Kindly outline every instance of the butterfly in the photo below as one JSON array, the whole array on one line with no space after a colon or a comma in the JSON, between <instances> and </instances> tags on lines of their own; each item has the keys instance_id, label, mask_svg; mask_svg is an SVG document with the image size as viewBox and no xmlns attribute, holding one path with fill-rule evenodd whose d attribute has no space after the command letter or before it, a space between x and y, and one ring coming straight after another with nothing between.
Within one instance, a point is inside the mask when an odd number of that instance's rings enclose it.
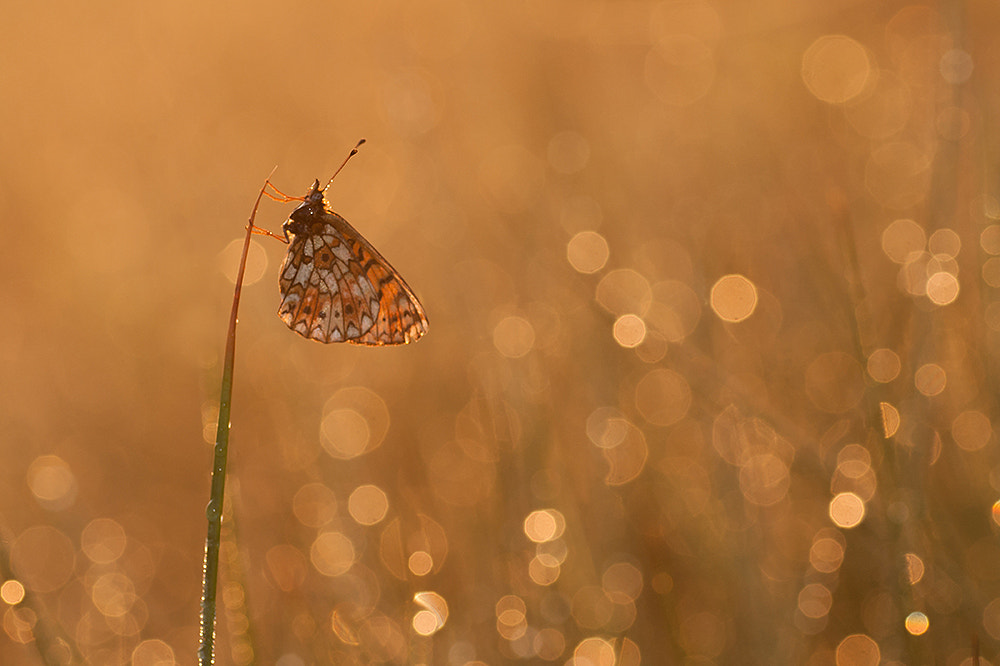
<instances>
[{"instance_id":1,"label":"butterfly","mask_svg":"<svg viewBox=\"0 0 1000 666\"><path fill-rule=\"evenodd\" d=\"M283 224L281 235L255 227L254 232L278 238L290 246L280 270L279 283L281 302L277 314L291 329L304 337L325 343L342 342L373 346L399 345L414 342L427 332L428 323L423 307L403 278L373 246L341 216L332 210L324 194L336 176L363 143L362 138L322 190L317 179L304 197L293 197L280 192L269 180L264 184L277 194L264 191L271 199L302 202Z\"/></svg>"}]
</instances>

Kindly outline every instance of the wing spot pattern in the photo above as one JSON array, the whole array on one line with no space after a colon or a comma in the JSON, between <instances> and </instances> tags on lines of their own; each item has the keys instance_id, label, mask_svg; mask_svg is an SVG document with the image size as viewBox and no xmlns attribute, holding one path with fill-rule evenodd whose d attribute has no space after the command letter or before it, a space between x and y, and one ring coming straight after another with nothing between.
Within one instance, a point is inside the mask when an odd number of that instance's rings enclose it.
<instances>
[{"instance_id":1,"label":"wing spot pattern","mask_svg":"<svg viewBox=\"0 0 1000 666\"><path fill-rule=\"evenodd\" d=\"M341 217L329 209L327 203L317 191L312 191L301 206L293 212L282 228L290 238L289 249L280 273L281 303L278 316L291 328L305 337L325 342L349 342L373 346L402 344L414 341L426 333L427 321L419 302L404 281L376 250Z\"/></svg>"}]
</instances>

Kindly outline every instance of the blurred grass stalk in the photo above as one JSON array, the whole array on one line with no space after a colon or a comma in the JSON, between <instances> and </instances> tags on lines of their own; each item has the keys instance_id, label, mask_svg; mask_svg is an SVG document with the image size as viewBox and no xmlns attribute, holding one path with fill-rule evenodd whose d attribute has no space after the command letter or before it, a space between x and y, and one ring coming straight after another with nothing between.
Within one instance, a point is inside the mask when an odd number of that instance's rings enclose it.
<instances>
[{"instance_id":1,"label":"blurred grass stalk","mask_svg":"<svg viewBox=\"0 0 1000 666\"><path fill-rule=\"evenodd\" d=\"M216 614L216 600L226 468L227 464L235 344L239 302L251 237L253 233L255 216L266 185L266 180L253 207L246 229L246 235L235 285L233 302L227 338L221 387L217 434L215 446L210 499L206 511L208 526L205 549L199 659L200 666L209 666L214 663L214 634Z\"/></svg>"}]
</instances>

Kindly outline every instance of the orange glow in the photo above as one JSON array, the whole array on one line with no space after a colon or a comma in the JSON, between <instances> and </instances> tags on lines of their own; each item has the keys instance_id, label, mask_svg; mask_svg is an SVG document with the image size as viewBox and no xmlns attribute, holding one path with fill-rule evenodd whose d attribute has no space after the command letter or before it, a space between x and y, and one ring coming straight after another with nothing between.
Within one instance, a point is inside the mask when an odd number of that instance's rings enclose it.
<instances>
[{"instance_id":1,"label":"orange glow","mask_svg":"<svg viewBox=\"0 0 1000 666\"><path fill-rule=\"evenodd\" d=\"M940 71L944 79L949 83L955 85L963 83L969 79L973 71L974 67L973 59L969 53L960 49L951 49L944 54L940 61Z\"/></svg>"},{"instance_id":2,"label":"orange glow","mask_svg":"<svg viewBox=\"0 0 1000 666\"><path fill-rule=\"evenodd\" d=\"M890 260L898 264L905 264L911 261L913 257L923 252L927 243L925 231L921 226L911 219L897 219L884 229L881 238L881 243L883 251Z\"/></svg>"},{"instance_id":3,"label":"orange glow","mask_svg":"<svg viewBox=\"0 0 1000 666\"><path fill-rule=\"evenodd\" d=\"M35 459L28 468L27 477L28 486L39 502L51 509L57 510L71 506L75 499L77 491L77 483L74 475L69 466L59 456L45 455Z\"/></svg>"},{"instance_id":4,"label":"orange glow","mask_svg":"<svg viewBox=\"0 0 1000 666\"><path fill-rule=\"evenodd\" d=\"M91 561L97 564L109 564L120 558L124 553L127 542L124 530L120 524L110 519L95 519L86 526L81 535L81 550Z\"/></svg>"},{"instance_id":5,"label":"orange glow","mask_svg":"<svg viewBox=\"0 0 1000 666\"><path fill-rule=\"evenodd\" d=\"M33 610L29 608L7 608L3 614L3 625L5 634L16 643L24 644L31 643L34 639L33 631L37 621L37 617Z\"/></svg>"},{"instance_id":6,"label":"orange glow","mask_svg":"<svg viewBox=\"0 0 1000 666\"><path fill-rule=\"evenodd\" d=\"M535 636L533 640L532 648L539 658L548 661L553 661L559 658L565 651L566 647L566 643L564 634L558 630L553 628L546 628L539 631Z\"/></svg>"},{"instance_id":7,"label":"orange glow","mask_svg":"<svg viewBox=\"0 0 1000 666\"><path fill-rule=\"evenodd\" d=\"M355 489L351 494L348 500L348 511L353 519L361 525L374 525L383 520L388 512L389 508L387 494L380 488L373 485L363 485Z\"/></svg>"},{"instance_id":8,"label":"orange glow","mask_svg":"<svg viewBox=\"0 0 1000 666\"><path fill-rule=\"evenodd\" d=\"M847 492L845 493L840 493L831 500L829 508L829 514L834 523L838 526L844 528L850 528L855 527L863 521L865 513L865 507L864 503L860 497L854 493Z\"/></svg>"},{"instance_id":9,"label":"orange glow","mask_svg":"<svg viewBox=\"0 0 1000 666\"><path fill-rule=\"evenodd\" d=\"M751 281L742 275L728 275L719 279L711 289L711 305L713 310L719 318L725 321L734 323L743 321L751 316L756 308L758 300L757 289Z\"/></svg>"},{"instance_id":10,"label":"orange glow","mask_svg":"<svg viewBox=\"0 0 1000 666\"><path fill-rule=\"evenodd\" d=\"M434 567L434 561L432 556L427 551L416 551L409 556L407 567L414 575L423 576L431 573Z\"/></svg>"},{"instance_id":11,"label":"orange glow","mask_svg":"<svg viewBox=\"0 0 1000 666\"><path fill-rule=\"evenodd\" d=\"M653 329L663 335L667 341L677 343L681 342L695 331L702 314L702 303L697 294L685 283L675 280L666 280L652 285L653 300L645 319Z\"/></svg>"},{"instance_id":12,"label":"orange glow","mask_svg":"<svg viewBox=\"0 0 1000 666\"><path fill-rule=\"evenodd\" d=\"M173 650L168 644L161 640L155 639L143 641L136 646L131 655L131 662L133 666L168 666L176 663Z\"/></svg>"},{"instance_id":13,"label":"orange glow","mask_svg":"<svg viewBox=\"0 0 1000 666\"><path fill-rule=\"evenodd\" d=\"M602 586L608 596L614 599L622 598L629 601L636 601L643 588L643 578L642 573L635 565L625 562L619 562L608 567L602 576Z\"/></svg>"},{"instance_id":14,"label":"orange glow","mask_svg":"<svg viewBox=\"0 0 1000 666\"><path fill-rule=\"evenodd\" d=\"M52 592L61 588L72 576L75 563L75 551L72 541L61 532L52 527L36 526L26 530L17 537L10 549L10 560L12 566L28 589L38 593Z\"/></svg>"},{"instance_id":15,"label":"orange glow","mask_svg":"<svg viewBox=\"0 0 1000 666\"><path fill-rule=\"evenodd\" d=\"M405 658L407 643L402 629L398 623L380 613L375 613L365 619L359 628L359 642L364 645L369 645L373 658L380 662L395 661L401 661Z\"/></svg>"},{"instance_id":16,"label":"orange glow","mask_svg":"<svg viewBox=\"0 0 1000 666\"><path fill-rule=\"evenodd\" d=\"M130 610L136 598L134 586L129 578L121 574L109 573L101 576L95 581L91 593L91 598L98 611L107 616L120 617Z\"/></svg>"},{"instance_id":17,"label":"orange glow","mask_svg":"<svg viewBox=\"0 0 1000 666\"><path fill-rule=\"evenodd\" d=\"M262 244L256 240L252 240L250 246L244 277L244 285L252 285L264 278L268 268L268 256ZM217 259L219 269L231 283L235 284L236 273L245 240L242 236L231 241L218 255Z\"/></svg>"},{"instance_id":18,"label":"orange glow","mask_svg":"<svg viewBox=\"0 0 1000 666\"><path fill-rule=\"evenodd\" d=\"M981 275L984 282L991 287L995 288L1000 287L1000 257L991 257L982 264Z\"/></svg>"},{"instance_id":19,"label":"orange glow","mask_svg":"<svg viewBox=\"0 0 1000 666\"><path fill-rule=\"evenodd\" d=\"M289 545L277 545L268 550L265 559L270 573L276 584L281 591L289 592L297 588L305 581L307 574L307 560L303 553L293 546Z\"/></svg>"},{"instance_id":20,"label":"orange glow","mask_svg":"<svg viewBox=\"0 0 1000 666\"><path fill-rule=\"evenodd\" d=\"M914 553L907 553L905 556L907 580L909 584L914 585L920 582L924 576L925 568L922 559Z\"/></svg>"},{"instance_id":21,"label":"orange glow","mask_svg":"<svg viewBox=\"0 0 1000 666\"><path fill-rule=\"evenodd\" d=\"M926 292L929 299L936 305L947 305L955 301L959 294L960 289L957 277L950 273L942 271L939 271L929 276L926 283Z\"/></svg>"},{"instance_id":22,"label":"orange glow","mask_svg":"<svg viewBox=\"0 0 1000 666\"><path fill-rule=\"evenodd\" d=\"M833 573L839 569L843 561L845 554L844 540L838 531L826 529L819 532L810 549L809 560L813 568L822 573Z\"/></svg>"},{"instance_id":23,"label":"orange glow","mask_svg":"<svg viewBox=\"0 0 1000 666\"><path fill-rule=\"evenodd\" d=\"M14 605L18 604L24 599L25 591L23 584L16 580L6 580L0 587L0 598L9 605Z\"/></svg>"},{"instance_id":24,"label":"orange glow","mask_svg":"<svg viewBox=\"0 0 1000 666\"><path fill-rule=\"evenodd\" d=\"M956 444L961 448L968 451L976 451L985 447L993 438L993 430L989 418L979 411L975 410L969 410L958 415L952 423L951 432Z\"/></svg>"},{"instance_id":25,"label":"orange glow","mask_svg":"<svg viewBox=\"0 0 1000 666\"><path fill-rule=\"evenodd\" d=\"M590 664L597 666L615 666L616 662L616 658L614 646L608 641L604 639L595 637L585 639L578 644L574 650L574 656L575 662L580 662Z\"/></svg>"},{"instance_id":26,"label":"orange glow","mask_svg":"<svg viewBox=\"0 0 1000 666\"><path fill-rule=\"evenodd\" d=\"M932 363L924 365L917 369L914 378L914 382L918 391L924 395L929 396L939 395L944 389L947 383L947 375L944 369L939 365Z\"/></svg>"},{"instance_id":27,"label":"orange glow","mask_svg":"<svg viewBox=\"0 0 1000 666\"><path fill-rule=\"evenodd\" d=\"M567 245L567 258L570 263L577 271L587 274L594 273L602 269L608 261L609 255L609 247L607 242L601 234L593 231L582 231L573 236Z\"/></svg>"},{"instance_id":28,"label":"orange glow","mask_svg":"<svg viewBox=\"0 0 1000 666\"><path fill-rule=\"evenodd\" d=\"M658 425L671 425L681 420L686 414L691 405L692 399L690 387L683 376L673 371L665 369L655 369L645 374L636 386L636 407L648 422Z\"/></svg>"},{"instance_id":29,"label":"orange glow","mask_svg":"<svg viewBox=\"0 0 1000 666\"><path fill-rule=\"evenodd\" d=\"M980 245L983 251L991 255L1000 255L1000 224L990 224L983 229L979 237Z\"/></svg>"},{"instance_id":30,"label":"orange glow","mask_svg":"<svg viewBox=\"0 0 1000 666\"><path fill-rule=\"evenodd\" d=\"M336 409L327 413L322 423L321 430L324 442L328 445L327 450L332 456L340 458L352 458L362 454L370 446L370 432L368 424L362 415L352 409Z\"/></svg>"},{"instance_id":31,"label":"orange glow","mask_svg":"<svg viewBox=\"0 0 1000 666\"><path fill-rule=\"evenodd\" d=\"M360 638L351 622L342 609L337 608L331 613L330 622L330 626L333 633L343 644L355 646L360 644Z\"/></svg>"},{"instance_id":32,"label":"orange glow","mask_svg":"<svg viewBox=\"0 0 1000 666\"><path fill-rule=\"evenodd\" d=\"M887 402L880 402L879 406L882 419L883 436L888 439L894 436L897 432L901 423L901 418L898 410L891 404Z\"/></svg>"},{"instance_id":33,"label":"orange glow","mask_svg":"<svg viewBox=\"0 0 1000 666\"><path fill-rule=\"evenodd\" d=\"M557 559L544 555L537 555L528 562L528 576L534 584L541 586L548 586L554 584L559 578L562 572L562 569Z\"/></svg>"},{"instance_id":34,"label":"orange glow","mask_svg":"<svg viewBox=\"0 0 1000 666\"><path fill-rule=\"evenodd\" d=\"M345 536L338 532L325 532L315 539L310 550L310 561L318 572L326 576L339 576L347 572L353 565L355 554L353 543Z\"/></svg>"},{"instance_id":35,"label":"orange glow","mask_svg":"<svg viewBox=\"0 0 1000 666\"><path fill-rule=\"evenodd\" d=\"M622 1L273 3L73 3L60 0L5 7L2 122L3 316L0 321L0 459L3 463L0 663L181 664L196 655L206 513L223 516L216 661L221 664L395 664L608 666L802 663L808 666L971 662L970 634L981 633L984 661L1000 639L1000 400L1000 228L998 3ZM389 259L427 310L428 332L418 344L379 348L316 343L291 332L278 316L280 268L289 246L254 235L240 295L225 502L207 506L231 299L247 217L265 178L295 197L327 182L362 136L367 140L324 193L332 209ZM346 262L325 276L348 318L357 315L376 263ZM277 234L300 202L263 198L254 223ZM391 298L378 306L387 322L399 313ZM296 261L327 263L315 247ZM330 243L342 260L358 249Z\"/></svg>"},{"instance_id":36,"label":"orange glow","mask_svg":"<svg viewBox=\"0 0 1000 666\"><path fill-rule=\"evenodd\" d=\"M985 607L983 613L983 626L987 633L994 639L1000 638L1000 597L991 600Z\"/></svg>"},{"instance_id":37,"label":"orange glow","mask_svg":"<svg viewBox=\"0 0 1000 666\"><path fill-rule=\"evenodd\" d=\"M853 479L859 479L864 477L870 473L872 460L870 454L867 449L860 445L856 444L848 444L839 451L837 457L837 468L838 472L846 477Z\"/></svg>"},{"instance_id":38,"label":"orange glow","mask_svg":"<svg viewBox=\"0 0 1000 666\"><path fill-rule=\"evenodd\" d=\"M521 622L519 618L523 616L526 610L526 606L522 598L515 595L507 595L498 600L495 605L495 611L498 618L509 612L515 613L507 617L517 622Z\"/></svg>"},{"instance_id":39,"label":"orange glow","mask_svg":"<svg viewBox=\"0 0 1000 666\"><path fill-rule=\"evenodd\" d=\"M866 635L862 634L853 634L843 639L836 648L836 666L877 666L881 659L881 652L876 642Z\"/></svg>"},{"instance_id":40,"label":"orange glow","mask_svg":"<svg viewBox=\"0 0 1000 666\"><path fill-rule=\"evenodd\" d=\"M961 236L952 229L942 228L933 232L928 239L928 251L935 255L939 255L950 258L954 258L959 255L962 245Z\"/></svg>"},{"instance_id":41,"label":"orange glow","mask_svg":"<svg viewBox=\"0 0 1000 666\"><path fill-rule=\"evenodd\" d=\"M924 613L918 612L913 612L906 617L905 624L907 632L915 636L921 636L929 630L929 619Z\"/></svg>"},{"instance_id":42,"label":"orange glow","mask_svg":"<svg viewBox=\"0 0 1000 666\"><path fill-rule=\"evenodd\" d=\"M338 459L351 459L371 451L380 446L389 428L389 412L384 400L375 392L364 387L350 387L338 390L326 402L323 408L324 415L320 425L320 442L327 453L332 457Z\"/></svg>"},{"instance_id":43,"label":"orange glow","mask_svg":"<svg viewBox=\"0 0 1000 666\"><path fill-rule=\"evenodd\" d=\"M625 419L619 410L611 408L599 408L588 416L586 422L586 432L589 440L596 446L603 449L615 448L621 444L635 426Z\"/></svg>"},{"instance_id":44,"label":"orange glow","mask_svg":"<svg viewBox=\"0 0 1000 666\"><path fill-rule=\"evenodd\" d=\"M627 314L618 318L615 322L613 328L613 335L615 339L622 347L629 348L633 348L639 346L643 341L646 335L646 326L643 320L636 315L631 314Z\"/></svg>"},{"instance_id":45,"label":"orange glow","mask_svg":"<svg viewBox=\"0 0 1000 666\"><path fill-rule=\"evenodd\" d=\"M441 629L447 622L449 613L447 602L440 594L433 592L419 592L414 595L414 602L425 610L415 613L412 621L412 625L417 633L423 636L429 636Z\"/></svg>"},{"instance_id":46,"label":"orange glow","mask_svg":"<svg viewBox=\"0 0 1000 666\"><path fill-rule=\"evenodd\" d=\"M642 430L628 423L624 435L618 445L608 448L604 448L601 452L608 465L608 471L605 477L605 481L608 485L615 486L626 484L636 479L641 473L645 466L648 459L649 451L647 441Z\"/></svg>"},{"instance_id":47,"label":"orange glow","mask_svg":"<svg viewBox=\"0 0 1000 666\"><path fill-rule=\"evenodd\" d=\"M674 586L673 578L668 573L660 572L655 574L651 580L651 588L657 593L663 595L670 593Z\"/></svg>"},{"instance_id":48,"label":"orange glow","mask_svg":"<svg viewBox=\"0 0 1000 666\"><path fill-rule=\"evenodd\" d=\"M515 640L524 635L527 629L525 614L526 607L520 598L511 595L502 598L496 605L497 631L501 637L507 640Z\"/></svg>"},{"instance_id":49,"label":"orange glow","mask_svg":"<svg viewBox=\"0 0 1000 666\"><path fill-rule=\"evenodd\" d=\"M901 362L899 357L896 353L889 349L882 348L876 350L869 355L867 365L868 372L875 381L882 383L887 383L892 381L899 375L901 368Z\"/></svg>"},{"instance_id":50,"label":"orange glow","mask_svg":"<svg viewBox=\"0 0 1000 666\"><path fill-rule=\"evenodd\" d=\"M564 539L556 539L536 545L535 551L538 559L548 566L559 566L565 562L569 553L568 547Z\"/></svg>"},{"instance_id":51,"label":"orange glow","mask_svg":"<svg viewBox=\"0 0 1000 666\"><path fill-rule=\"evenodd\" d=\"M440 524L423 514L419 514L414 521L403 522L398 518L390 520L382 530L379 540L379 554L382 563L391 574L400 580L408 580L411 574L421 576L440 570L447 560L449 547L447 536Z\"/></svg>"},{"instance_id":52,"label":"orange glow","mask_svg":"<svg viewBox=\"0 0 1000 666\"><path fill-rule=\"evenodd\" d=\"M822 101L833 104L840 104L848 101L859 95L865 88L870 78L874 78L875 74L866 51L858 42L844 35L828 35L817 40L807 48L802 59L802 79L812 94Z\"/></svg>"},{"instance_id":53,"label":"orange glow","mask_svg":"<svg viewBox=\"0 0 1000 666\"><path fill-rule=\"evenodd\" d=\"M529 321L521 317L509 316L500 321L494 329L493 336L494 345L501 355L508 358L521 358L531 351L535 343L535 334L534 329Z\"/></svg>"},{"instance_id":54,"label":"orange glow","mask_svg":"<svg viewBox=\"0 0 1000 666\"><path fill-rule=\"evenodd\" d=\"M635 314L644 317L652 302L652 290L647 279L634 270L628 269L619 269L607 273L598 284L596 290L596 299L599 304L612 314L618 316L626 314Z\"/></svg>"},{"instance_id":55,"label":"orange glow","mask_svg":"<svg viewBox=\"0 0 1000 666\"><path fill-rule=\"evenodd\" d=\"M532 541L538 543L548 542L561 536L565 529L565 519L559 511L551 509L533 511L524 519L524 533Z\"/></svg>"},{"instance_id":56,"label":"orange glow","mask_svg":"<svg viewBox=\"0 0 1000 666\"><path fill-rule=\"evenodd\" d=\"M782 500L787 494L790 481L788 467L783 460L772 454L767 453L752 457L740 469L740 486L744 496L750 503L763 506L772 505Z\"/></svg>"},{"instance_id":57,"label":"orange glow","mask_svg":"<svg viewBox=\"0 0 1000 666\"><path fill-rule=\"evenodd\" d=\"M798 605L798 610L807 617L815 619L823 617L828 614L833 602L833 595L827 587L821 584L815 583L806 586L799 592Z\"/></svg>"},{"instance_id":58,"label":"orange glow","mask_svg":"<svg viewBox=\"0 0 1000 666\"><path fill-rule=\"evenodd\" d=\"M336 514L337 508L337 501L332 491L326 486L320 483L310 483L302 486L298 489L293 498L293 510L298 521L307 527L320 527L330 522Z\"/></svg>"}]
</instances>

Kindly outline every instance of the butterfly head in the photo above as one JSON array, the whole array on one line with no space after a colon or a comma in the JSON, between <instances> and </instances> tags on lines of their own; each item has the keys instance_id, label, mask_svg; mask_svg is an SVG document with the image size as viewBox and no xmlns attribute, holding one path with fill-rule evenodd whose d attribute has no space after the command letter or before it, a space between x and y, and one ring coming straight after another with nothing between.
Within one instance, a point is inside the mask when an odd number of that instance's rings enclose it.
<instances>
[{"instance_id":1,"label":"butterfly head","mask_svg":"<svg viewBox=\"0 0 1000 666\"><path fill-rule=\"evenodd\" d=\"M290 214L288 219L283 223L282 228L286 241L290 240L289 234L299 235L305 233L316 219L321 217L327 212L327 203L325 199L318 180L316 180L305 196L301 198L302 203Z\"/></svg>"},{"instance_id":2,"label":"butterfly head","mask_svg":"<svg viewBox=\"0 0 1000 666\"><path fill-rule=\"evenodd\" d=\"M318 203L323 200L325 191L320 189L320 181L316 179L304 199L305 203Z\"/></svg>"},{"instance_id":3,"label":"butterfly head","mask_svg":"<svg viewBox=\"0 0 1000 666\"><path fill-rule=\"evenodd\" d=\"M293 212L293 216L297 213L308 215L315 215L324 211L327 203L324 196L324 190L320 189L320 182L317 178L306 195L302 199L302 204Z\"/></svg>"}]
</instances>

